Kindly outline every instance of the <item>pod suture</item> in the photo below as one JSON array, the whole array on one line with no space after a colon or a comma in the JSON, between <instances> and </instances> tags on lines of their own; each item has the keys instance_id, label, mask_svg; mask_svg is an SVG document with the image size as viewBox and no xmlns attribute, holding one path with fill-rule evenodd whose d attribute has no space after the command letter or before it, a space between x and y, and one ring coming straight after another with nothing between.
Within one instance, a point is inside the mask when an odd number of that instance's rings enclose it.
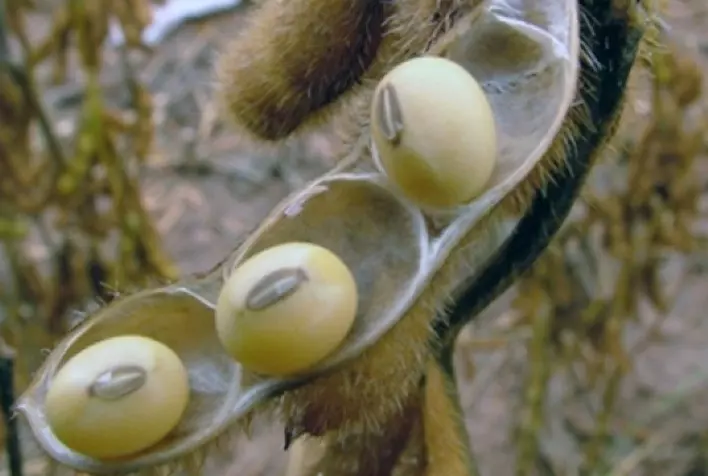
<instances>
[{"instance_id":1,"label":"pod suture","mask_svg":"<svg viewBox=\"0 0 708 476\"><path fill-rule=\"evenodd\" d=\"M281 203L224 263L210 273L166 287L144 291L115 300L64 339L51 354L18 404L41 444L53 459L78 471L96 474L122 474L135 471L161 470L210 447L216 439L240 428L254 412L274 411L292 439L302 435L328 436L332 442L316 470L350 475L395 474L406 453L440 455L436 442L425 435L425 398L446 412L455 412L444 396L454 399L454 388L449 387L451 350L456 332L514 279L516 273L533 261L559 226L600 147L611 134L621 103L626 77L636 55L643 27L634 4L623 4L625 15L617 15L615 1L517 1L513 11L507 1L491 0L480 5L442 1L437 22L413 34L414 26L400 22L434 10L424 1L401 0L391 24L397 24L396 55L382 42L364 77L380 79L393 65L420 53L448 58L465 67L482 85L491 105L499 135L497 165L483 193L466 205L433 216L439 226L429 227L430 215L399 196L371 161L367 115L376 85L366 81L346 99L342 114L358 117L357 127L342 132L359 138L342 167L324 175ZM251 257L288 242L309 242L332 251L351 272L358 290L358 305L352 329L335 352L297 377L269 377L251 372L231 358L220 342L214 316L221 288ZM159 337L179 355L189 372L205 377L192 383L189 406L172 437L146 452L120 461L106 461L65 450L51 433L43 432L47 386L64 360L99 340L132 332ZM286 303L302 283L296 273L282 272L250 295L249 307L256 309ZM395 102L389 95L385 134L393 139L401 133ZM474 473L469 454L455 451L450 476ZM410 474L439 475L435 457L426 463L416 462ZM378 447L397 448L386 457L366 459ZM488 48L502 37L508 47L493 56ZM356 448L346 459L341 449ZM462 431L456 444L466 445Z\"/></svg>"}]
</instances>

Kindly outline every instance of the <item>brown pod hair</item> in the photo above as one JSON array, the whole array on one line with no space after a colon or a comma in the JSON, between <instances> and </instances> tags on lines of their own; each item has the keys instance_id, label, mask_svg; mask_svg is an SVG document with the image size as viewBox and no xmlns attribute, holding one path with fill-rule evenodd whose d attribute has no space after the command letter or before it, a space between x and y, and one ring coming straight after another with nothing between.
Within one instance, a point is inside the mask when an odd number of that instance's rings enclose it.
<instances>
[{"instance_id":1,"label":"brown pod hair","mask_svg":"<svg viewBox=\"0 0 708 476\"><path fill-rule=\"evenodd\" d=\"M374 59L383 35L384 5L383 0L321 0L314 2L307 0L269 0L255 6L246 28L226 46L217 66L216 74L224 104L232 117L244 130L262 141L275 141L287 137L310 115L331 103L359 81Z\"/></svg>"},{"instance_id":2,"label":"brown pod hair","mask_svg":"<svg viewBox=\"0 0 708 476\"><path fill-rule=\"evenodd\" d=\"M361 118L367 116L371 97L378 82L392 67L404 60L424 53L434 39L445 32L456 16L473 8L481 0L314 0L261 0L249 14L248 25L232 40L226 44L215 68L218 95L237 132L257 146L277 143L309 127L330 123L344 143L349 142L358 132L362 124Z\"/></svg>"}]
</instances>

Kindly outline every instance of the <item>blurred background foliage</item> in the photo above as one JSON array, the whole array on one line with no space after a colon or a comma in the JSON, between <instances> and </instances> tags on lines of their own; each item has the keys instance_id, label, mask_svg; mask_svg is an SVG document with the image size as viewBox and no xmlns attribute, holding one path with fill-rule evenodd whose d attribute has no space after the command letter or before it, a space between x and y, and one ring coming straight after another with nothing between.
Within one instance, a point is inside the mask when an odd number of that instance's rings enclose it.
<instances>
[{"instance_id":1,"label":"blurred background foliage","mask_svg":"<svg viewBox=\"0 0 708 476\"><path fill-rule=\"evenodd\" d=\"M708 53L708 7L700 0L671 0L663 7L669 41L637 66L619 133L601 159L571 218L535 267L461 336L457 356L462 404L482 474L708 475L708 260L708 101L704 92ZM152 19L149 0L3 0L0 4L0 334L5 355L14 355L14 392L21 393L49 347L94 307L122 292L209 267L288 191L326 169L337 145L325 131L266 157L244 149L218 116L210 94L210 66L220 40L242 20L243 8L193 21L155 44L147 45L140 38ZM244 461L236 450L228 474L269 474L267 450ZM125 40L117 43L112 35L119 24Z\"/></svg>"}]
</instances>

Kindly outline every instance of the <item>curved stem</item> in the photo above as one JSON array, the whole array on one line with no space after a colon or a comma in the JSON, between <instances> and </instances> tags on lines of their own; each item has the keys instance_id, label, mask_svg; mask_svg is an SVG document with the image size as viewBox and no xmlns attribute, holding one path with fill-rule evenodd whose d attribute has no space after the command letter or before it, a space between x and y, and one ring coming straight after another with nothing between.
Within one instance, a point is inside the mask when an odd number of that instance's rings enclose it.
<instances>
[{"instance_id":1,"label":"curved stem","mask_svg":"<svg viewBox=\"0 0 708 476\"><path fill-rule=\"evenodd\" d=\"M426 374L425 390L422 402L422 417L424 436L426 465L425 476L475 476L479 474L470 444L457 389L451 347L439 349L434 359L429 362Z\"/></svg>"},{"instance_id":2,"label":"curved stem","mask_svg":"<svg viewBox=\"0 0 708 476\"><path fill-rule=\"evenodd\" d=\"M580 34L584 45L593 57L592 63L585 57L581 62L579 94L588 111L587 120L577 124L578 129L574 136L574 144L569 148L564 167L557 172L561 176L549 181L544 188L537 191L529 207L510 236L490 259L482 270L468 279L449 307L438 317L435 328L436 338L446 346L453 346L457 335L464 325L471 321L488 305L511 286L517 277L531 267L548 245L568 215L592 166L594 160L612 133L620 112L629 73L636 59L642 31L628 11L624 17L617 14L616 2L609 0L581 0L580 7L587 18L582 21Z\"/></svg>"}]
</instances>

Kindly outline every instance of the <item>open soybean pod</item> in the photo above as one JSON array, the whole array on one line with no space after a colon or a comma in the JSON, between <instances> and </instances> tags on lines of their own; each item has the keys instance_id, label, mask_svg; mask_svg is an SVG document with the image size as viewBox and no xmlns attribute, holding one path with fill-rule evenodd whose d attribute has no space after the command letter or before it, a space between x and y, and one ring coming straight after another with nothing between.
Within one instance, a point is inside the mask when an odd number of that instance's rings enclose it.
<instances>
[{"instance_id":1,"label":"open soybean pod","mask_svg":"<svg viewBox=\"0 0 708 476\"><path fill-rule=\"evenodd\" d=\"M478 311L538 254L568 211L593 154L608 134L620 104L625 81L641 35L634 4L597 0L492 0L459 11L450 30L433 42L426 55L444 57L464 67L483 88L494 118L497 146L496 164L484 189L471 201L441 210L425 210L408 199L376 165L368 127L362 127L361 136L348 157L335 168L280 203L219 267L206 275L116 299L56 346L17 405L43 449L55 460L78 471L94 474L120 474L171 466L206 447L254 413L277 405L288 437L371 431L387 423L418 390L435 338L447 339L466 313ZM253 373L230 356L220 343L215 316L221 290L248 260L279 245L293 242L310 243L331 251L347 268L355 280L357 301L354 321L343 341L323 359L291 375L276 377ZM137 454L110 461L88 457L64 446L48 427L45 404L48 388L63 362L96 341L125 334L143 335L162 341L180 357L189 375L190 399L179 426L159 443ZM295 289L297 273L280 275L279 294L255 293L262 303ZM544 179L556 169L570 172L553 183ZM451 296L456 299L450 313L441 312Z\"/></svg>"}]
</instances>

